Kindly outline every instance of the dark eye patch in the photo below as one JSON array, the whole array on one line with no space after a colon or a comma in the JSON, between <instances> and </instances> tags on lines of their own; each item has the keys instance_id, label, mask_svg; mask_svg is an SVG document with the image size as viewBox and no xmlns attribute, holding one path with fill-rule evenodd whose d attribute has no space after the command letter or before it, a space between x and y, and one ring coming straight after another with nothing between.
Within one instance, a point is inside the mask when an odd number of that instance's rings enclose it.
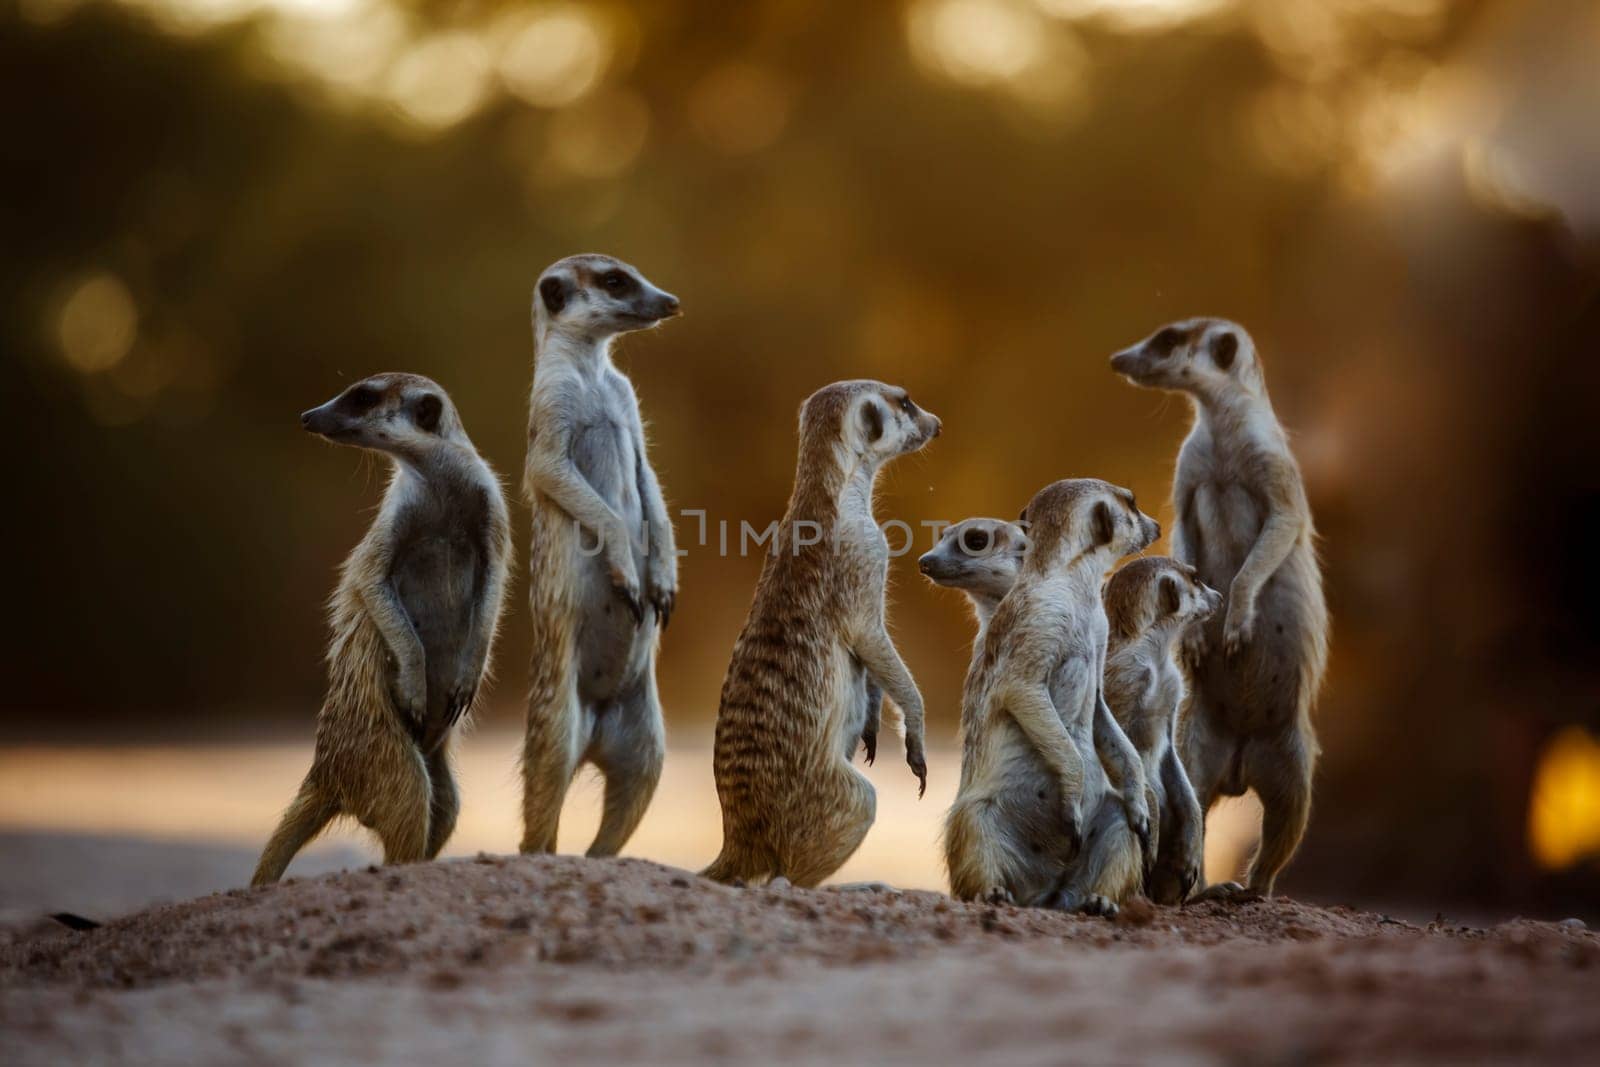
<instances>
[{"instance_id":1,"label":"dark eye patch","mask_svg":"<svg viewBox=\"0 0 1600 1067\"><path fill-rule=\"evenodd\" d=\"M1147 345L1152 354L1159 358L1167 358L1180 345L1187 339L1188 332L1174 326L1169 326L1158 332Z\"/></svg>"},{"instance_id":2,"label":"dark eye patch","mask_svg":"<svg viewBox=\"0 0 1600 1067\"><path fill-rule=\"evenodd\" d=\"M980 528L970 528L962 532L960 543L962 549L967 555L976 556L987 553L991 546L991 537L988 531Z\"/></svg>"},{"instance_id":3,"label":"dark eye patch","mask_svg":"<svg viewBox=\"0 0 1600 1067\"><path fill-rule=\"evenodd\" d=\"M442 415L442 400L434 394L425 394L417 400L414 409L414 418L419 429L429 433L437 433Z\"/></svg>"},{"instance_id":4,"label":"dark eye patch","mask_svg":"<svg viewBox=\"0 0 1600 1067\"><path fill-rule=\"evenodd\" d=\"M345 412L352 415L362 415L372 410L380 401L383 395L376 388L366 385L357 385L346 392L340 402L339 407Z\"/></svg>"},{"instance_id":5,"label":"dark eye patch","mask_svg":"<svg viewBox=\"0 0 1600 1067\"><path fill-rule=\"evenodd\" d=\"M601 275L599 284L609 293L615 295L625 294L636 287L633 278L625 272L620 270L610 270Z\"/></svg>"},{"instance_id":6,"label":"dark eye patch","mask_svg":"<svg viewBox=\"0 0 1600 1067\"><path fill-rule=\"evenodd\" d=\"M899 399L899 405L902 411L909 416L914 416L917 411L917 406L907 394Z\"/></svg>"}]
</instances>

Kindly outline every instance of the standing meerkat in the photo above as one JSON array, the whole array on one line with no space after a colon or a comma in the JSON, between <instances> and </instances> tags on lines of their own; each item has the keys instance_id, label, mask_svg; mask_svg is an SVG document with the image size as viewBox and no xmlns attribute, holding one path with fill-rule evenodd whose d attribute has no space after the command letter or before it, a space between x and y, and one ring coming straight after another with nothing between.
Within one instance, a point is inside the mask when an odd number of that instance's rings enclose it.
<instances>
[{"instance_id":1,"label":"standing meerkat","mask_svg":"<svg viewBox=\"0 0 1600 1067\"><path fill-rule=\"evenodd\" d=\"M1139 757L1109 711L1102 690L1108 628L1100 584L1116 559L1149 546L1160 534L1156 522L1138 511L1130 491L1094 479L1058 481L1036 493L1021 516L1029 541L1015 584L996 609L967 677L963 702L963 756L960 788L946 821L944 841L952 891L959 899L983 899L1114 915L1120 902L1141 886L1149 829L1148 803Z\"/></svg>"},{"instance_id":2,"label":"standing meerkat","mask_svg":"<svg viewBox=\"0 0 1600 1067\"><path fill-rule=\"evenodd\" d=\"M855 851L875 819L875 791L849 761L869 722L870 689L879 687L903 712L907 762L925 789L924 701L885 629L888 544L872 515L875 478L886 461L920 449L940 432L940 420L917 407L905 390L870 380L829 384L802 405L795 485L759 579L750 613L735 646L722 692L715 734L714 771L724 827L720 856L702 873L715 881L761 883L781 875L797 886L814 886L833 874Z\"/></svg>"},{"instance_id":3,"label":"standing meerkat","mask_svg":"<svg viewBox=\"0 0 1600 1067\"><path fill-rule=\"evenodd\" d=\"M1184 393L1191 400L1195 419L1178 458L1172 491L1177 516L1172 555L1196 568L1203 582L1226 593L1226 611L1188 633L1182 650L1191 670L1192 690L1180 733L1183 761L1205 811L1219 798L1255 790L1264 808L1261 842L1247 879L1250 892L1267 896L1298 846L1309 820L1314 765L1319 751L1311 718L1326 666L1329 622L1314 544L1315 531L1299 468L1269 399L1260 362L1248 333L1230 321L1201 318L1174 323L1111 358L1112 369L1136 385ZM1206 891L1209 896L1237 895L1241 887L1227 882Z\"/></svg>"},{"instance_id":4,"label":"standing meerkat","mask_svg":"<svg viewBox=\"0 0 1600 1067\"><path fill-rule=\"evenodd\" d=\"M648 459L639 407L631 382L612 364L611 347L616 335L653 327L679 312L678 299L651 284L633 267L605 255L577 255L552 264L537 282L534 304L535 360L523 486L532 510L529 588L534 640L529 703L523 757L523 853L554 851L562 803L580 762L592 762L605 777L602 819L588 856L617 854L641 821L659 780L665 752L665 730L654 676L660 633L670 619L678 588L675 539L659 483Z\"/></svg>"},{"instance_id":5,"label":"standing meerkat","mask_svg":"<svg viewBox=\"0 0 1600 1067\"><path fill-rule=\"evenodd\" d=\"M330 686L319 716L313 765L261 856L252 885L277 882L295 854L336 816L351 815L381 838L387 864L435 858L454 829L459 805L448 757L450 733L471 707L486 678L505 588L510 535L507 508L498 478L469 441L450 398L435 382L417 375L390 373L369 377L301 416L304 428L331 441L387 453L393 471L373 525L344 563L330 607L333 636L328 652Z\"/></svg>"},{"instance_id":6,"label":"standing meerkat","mask_svg":"<svg viewBox=\"0 0 1600 1067\"><path fill-rule=\"evenodd\" d=\"M1178 715L1185 693L1185 681L1177 663L1176 646L1183 633L1217 612L1222 595L1200 581L1193 567L1165 557L1143 557L1121 567L1105 585L1104 600L1110 627L1105 676L1106 700L1141 759L1152 814L1151 845L1155 857L1145 893L1157 903L1180 904L1203 875L1204 814L1180 758L1176 738Z\"/></svg>"}]
</instances>

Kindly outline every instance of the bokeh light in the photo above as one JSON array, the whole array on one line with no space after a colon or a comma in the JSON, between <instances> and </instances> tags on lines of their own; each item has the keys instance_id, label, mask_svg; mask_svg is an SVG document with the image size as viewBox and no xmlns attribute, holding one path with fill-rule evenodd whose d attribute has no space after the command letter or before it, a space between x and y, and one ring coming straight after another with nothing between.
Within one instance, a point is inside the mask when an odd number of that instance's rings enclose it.
<instances>
[{"instance_id":1,"label":"bokeh light","mask_svg":"<svg viewBox=\"0 0 1600 1067\"><path fill-rule=\"evenodd\" d=\"M1543 867L1564 869L1584 858L1600 856L1600 742L1581 727L1573 726L1559 732L1551 739L1541 755L1533 784L1533 794L1528 815L1528 835L1533 856Z\"/></svg>"},{"instance_id":2,"label":"bokeh light","mask_svg":"<svg viewBox=\"0 0 1600 1067\"><path fill-rule=\"evenodd\" d=\"M470 34L458 32L437 35L413 46L402 55L389 72L387 90L392 101L404 115L423 127L441 129L462 121L483 104L490 88L489 56L482 43Z\"/></svg>"},{"instance_id":3,"label":"bokeh light","mask_svg":"<svg viewBox=\"0 0 1600 1067\"><path fill-rule=\"evenodd\" d=\"M498 65L500 76L511 91L531 105L548 108L562 107L581 99L599 84L609 60L609 44L604 25L590 9L576 5L536 8L530 13L513 15L498 31L506 40Z\"/></svg>"},{"instance_id":4,"label":"bokeh light","mask_svg":"<svg viewBox=\"0 0 1600 1067\"><path fill-rule=\"evenodd\" d=\"M63 358L75 369L85 374L111 369L127 356L135 341L138 325L137 307L127 287L119 278L107 273L96 273L76 284L61 305L56 324L56 334Z\"/></svg>"}]
</instances>

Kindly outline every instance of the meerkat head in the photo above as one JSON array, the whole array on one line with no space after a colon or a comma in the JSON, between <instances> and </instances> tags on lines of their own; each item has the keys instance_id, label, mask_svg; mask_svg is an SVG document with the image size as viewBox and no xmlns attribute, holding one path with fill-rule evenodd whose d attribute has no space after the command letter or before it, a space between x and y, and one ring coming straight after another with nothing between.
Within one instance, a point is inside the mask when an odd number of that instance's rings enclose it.
<instances>
[{"instance_id":1,"label":"meerkat head","mask_svg":"<svg viewBox=\"0 0 1600 1067\"><path fill-rule=\"evenodd\" d=\"M1105 585L1103 597L1112 633L1122 639L1130 639L1157 627L1175 634L1211 616L1221 605L1222 595L1200 580L1195 568L1168 557L1155 556L1137 559L1117 570Z\"/></svg>"},{"instance_id":2,"label":"meerkat head","mask_svg":"<svg viewBox=\"0 0 1600 1067\"><path fill-rule=\"evenodd\" d=\"M1223 319L1195 318L1165 326L1141 342L1111 356L1111 369L1135 385L1187 393L1200 397L1238 391L1241 386L1252 392L1260 391L1262 377L1253 342L1242 327Z\"/></svg>"},{"instance_id":3,"label":"meerkat head","mask_svg":"<svg viewBox=\"0 0 1600 1067\"><path fill-rule=\"evenodd\" d=\"M1060 480L1038 491L1018 518L1029 539L1023 568L1038 571L1054 570L1086 558L1107 569L1119 558L1147 547L1160 537L1160 524L1138 510L1132 491L1095 479Z\"/></svg>"},{"instance_id":4,"label":"meerkat head","mask_svg":"<svg viewBox=\"0 0 1600 1067\"><path fill-rule=\"evenodd\" d=\"M834 383L819 390L806 400L801 412L801 435L803 440L831 440L874 467L895 457L919 450L941 432L941 421L934 415L918 407L905 389L870 380L858 380Z\"/></svg>"},{"instance_id":5,"label":"meerkat head","mask_svg":"<svg viewBox=\"0 0 1600 1067\"><path fill-rule=\"evenodd\" d=\"M443 440L465 444L465 434L452 401L443 389L427 377L402 373L385 373L372 376L354 384L324 404L301 413L301 423L305 429L335 443L351 445L399 455L413 455Z\"/></svg>"},{"instance_id":6,"label":"meerkat head","mask_svg":"<svg viewBox=\"0 0 1600 1067\"><path fill-rule=\"evenodd\" d=\"M550 328L596 340L628 332L651 328L680 312L679 298L654 286L635 268L607 255L582 254L559 260L544 271L537 284L534 304L536 329L542 334Z\"/></svg>"},{"instance_id":7,"label":"meerkat head","mask_svg":"<svg viewBox=\"0 0 1600 1067\"><path fill-rule=\"evenodd\" d=\"M920 572L937 585L962 590L983 598L999 602L1014 586L1028 540L1020 525L993 518L970 518L943 530L935 547L919 558Z\"/></svg>"}]
</instances>

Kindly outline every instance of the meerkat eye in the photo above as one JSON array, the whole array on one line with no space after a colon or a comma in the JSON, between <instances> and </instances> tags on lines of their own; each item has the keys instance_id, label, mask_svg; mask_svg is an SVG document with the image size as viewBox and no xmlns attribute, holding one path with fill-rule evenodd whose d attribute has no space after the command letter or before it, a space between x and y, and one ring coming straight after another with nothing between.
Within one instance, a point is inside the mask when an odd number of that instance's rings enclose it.
<instances>
[{"instance_id":1,"label":"meerkat eye","mask_svg":"<svg viewBox=\"0 0 1600 1067\"><path fill-rule=\"evenodd\" d=\"M900 399L899 404L902 411L909 416L914 416L917 410L917 406L907 394Z\"/></svg>"},{"instance_id":2,"label":"meerkat eye","mask_svg":"<svg viewBox=\"0 0 1600 1067\"><path fill-rule=\"evenodd\" d=\"M984 554L989 550L991 543L990 534L985 530L974 528L963 532L960 539L961 547L966 554L973 556Z\"/></svg>"},{"instance_id":3,"label":"meerkat eye","mask_svg":"<svg viewBox=\"0 0 1600 1067\"><path fill-rule=\"evenodd\" d=\"M1185 340L1185 332L1173 326L1169 326L1158 332L1150 343L1150 348L1153 354L1161 358L1169 356Z\"/></svg>"},{"instance_id":4,"label":"meerkat eye","mask_svg":"<svg viewBox=\"0 0 1600 1067\"><path fill-rule=\"evenodd\" d=\"M381 399L381 393L371 386L361 385L348 390L339 406L347 412L354 415L364 414L374 408Z\"/></svg>"},{"instance_id":5,"label":"meerkat eye","mask_svg":"<svg viewBox=\"0 0 1600 1067\"><path fill-rule=\"evenodd\" d=\"M615 294L623 292L628 288L629 278L625 272L618 270L612 270L605 273L601 279L601 283L608 292Z\"/></svg>"}]
</instances>

